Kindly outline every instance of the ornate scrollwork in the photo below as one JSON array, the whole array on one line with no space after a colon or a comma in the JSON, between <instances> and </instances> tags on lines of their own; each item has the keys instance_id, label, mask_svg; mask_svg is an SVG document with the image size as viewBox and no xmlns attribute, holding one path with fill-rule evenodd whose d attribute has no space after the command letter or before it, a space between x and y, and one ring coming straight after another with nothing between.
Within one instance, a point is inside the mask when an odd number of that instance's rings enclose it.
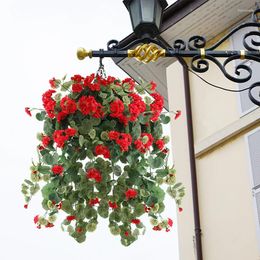
<instances>
[{"instance_id":1,"label":"ornate scrollwork","mask_svg":"<svg viewBox=\"0 0 260 260\"><path fill-rule=\"evenodd\" d=\"M246 33L244 36L243 40L243 44L246 49L250 51L260 51L260 32L258 31L251 31L253 32ZM248 44L248 40L251 39L250 44ZM254 39L257 38L257 40ZM251 38L254 37L256 38Z\"/></svg>"},{"instance_id":2,"label":"ornate scrollwork","mask_svg":"<svg viewBox=\"0 0 260 260\"><path fill-rule=\"evenodd\" d=\"M249 97L252 102L257 105L260 106L260 82L258 82L254 83L254 84L250 86L249 91ZM257 86L259 88L259 92L255 91L256 90ZM254 91L257 93L253 93Z\"/></svg>"},{"instance_id":3,"label":"ornate scrollwork","mask_svg":"<svg viewBox=\"0 0 260 260\"><path fill-rule=\"evenodd\" d=\"M188 46L189 50L197 50L203 48L205 48L206 44L206 39L204 37L200 36L196 36L198 35L191 37L188 41Z\"/></svg>"}]
</instances>

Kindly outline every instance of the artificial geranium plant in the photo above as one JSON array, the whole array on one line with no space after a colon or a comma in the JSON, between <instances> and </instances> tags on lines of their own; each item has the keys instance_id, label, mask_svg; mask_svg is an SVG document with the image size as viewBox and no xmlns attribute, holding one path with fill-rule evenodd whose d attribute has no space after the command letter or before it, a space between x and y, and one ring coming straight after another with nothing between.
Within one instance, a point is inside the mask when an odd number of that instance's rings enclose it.
<instances>
[{"instance_id":1,"label":"artificial geranium plant","mask_svg":"<svg viewBox=\"0 0 260 260\"><path fill-rule=\"evenodd\" d=\"M162 230L169 231L173 223L171 218L162 218L161 214L165 207L164 201L165 191L175 199L177 206L181 211L181 200L184 195L184 188L180 183L176 183L175 169L167 165L169 150L166 145L170 138L163 135L163 124L169 123L170 117L162 113L164 102L163 97L155 91L156 86L155 82L136 84L133 80L128 78L122 81L111 76L104 78L99 75L92 74L86 77L75 75L68 81L64 78L60 80L54 78L50 80L50 89L42 95L43 109L36 112L36 118L43 123L43 132L37 135L40 142L37 148L38 161L32 162L30 180L26 179L22 185L22 193L24 194L27 208L32 196L40 189L43 198L42 203L45 214L35 216L34 221L37 227L53 227L58 214L62 211L66 213L65 218L62 223L62 229L79 242L85 241L87 232L92 232L96 229L99 217L108 218L109 228L112 234L121 236L121 243L126 246L134 242L145 229L141 216L145 215L149 217L154 230ZM27 107L26 111L30 116L33 109ZM181 112L176 112L175 119L179 116Z\"/></svg>"}]
</instances>

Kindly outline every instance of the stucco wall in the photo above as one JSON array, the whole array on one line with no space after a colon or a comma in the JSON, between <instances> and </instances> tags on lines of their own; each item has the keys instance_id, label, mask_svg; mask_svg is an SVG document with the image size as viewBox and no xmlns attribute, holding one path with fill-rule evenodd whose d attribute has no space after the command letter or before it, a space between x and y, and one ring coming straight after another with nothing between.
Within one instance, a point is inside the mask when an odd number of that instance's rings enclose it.
<instances>
[{"instance_id":1,"label":"stucco wall","mask_svg":"<svg viewBox=\"0 0 260 260\"><path fill-rule=\"evenodd\" d=\"M201 218L203 251L205 260L260 260L260 255L257 242L255 219L250 182L249 164L247 154L244 133L230 140L196 160L197 166L199 198ZM194 229L189 164L185 109L183 84L182 67L176 62L167 68L167 80L169 95L169 106L171 111L179 109L183 112L182 118L173 122L172 129L173 150L178 177L186 186L187 192L183 205L184 211L178 216L179 234L180 260L195 260L193 241ZM224 128L240 118L237 95L213 89L192 75L190 76L195 144ZM229 88L236 87L233 83L228 82L217 68L211 66L209 72L202 76L209 81Z\"/></svg>"}]
</instances>

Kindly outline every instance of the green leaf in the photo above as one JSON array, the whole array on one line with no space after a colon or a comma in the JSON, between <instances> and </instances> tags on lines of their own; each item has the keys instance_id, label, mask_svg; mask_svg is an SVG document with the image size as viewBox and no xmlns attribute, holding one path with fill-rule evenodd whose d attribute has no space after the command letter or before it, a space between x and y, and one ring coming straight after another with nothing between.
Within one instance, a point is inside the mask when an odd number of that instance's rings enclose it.
<instances>
[{"instance_id":1,"label":"green leaf","mask_svg":"<svg viewBox=\"0 0 260 260\"><path fill-rule=\"evenodd\" d=\"M54 130L53 131L53 126L52 122L50 118L47 118L44 122L44 128L43 128L46 135L51 136L52 136L52 134Z\"/></svg>"},{"instance_id":2,"label":"green leaf","mask_svg":"<svg viewBox=\"0 0 260 260\"><path fill-rule=\"evenodd\" d=\"M177 183L171 188L175 189L179 188L182 184L183 183Z\"/></svg>"},{"instance_id":3,"label":"green leaf","mask_svg":"<svg viewBox=\"0 0 260 260\"><path fill-rule=\"evenodd\" d=\"M50 172L50 167L49 166L45 166L39 165L38 167L38 171L42 174L49 174Z\"/></svg>"},{"instance_id":4,"label":"green leaf","mask_svg":"<svg viewBox=\"0 0 260 260\"><path fill-rule=\"evenodd\" d=\"M42 158L44 163L49 164L47 165L52 165L54 161L53 158L54 157L50 154L49 153L45 154Z\"/></svg>"},{"instance_id":5,"label":"green leaf","mask_svg":"<svg viewBox=\"0 0 260 260\"><path fill-rule=\"evenodd\" d=\"M64 82L61 86L61 91L67 91L69 89L73 82L71 81L67 81L69 82Z\"/></svg>"},{"instance_id":6,"label":"green leaf","mask_svg":"<svg viewBox=\"0 0 260 260\"><path fill-rule=\"evenodd\" d=\"M154 158L151 162L151 167L155 169L155 168L159 168L163 166L164 165L164 161L163 158L159 157Z\"/></svg>"},{"instance_id":7,"label":"green leaf","mask_svg":"<svg viewBox=\"0 0 260 260\"><path fill-rule=\"evenodd\" d=\"M134 140L138 139L140 137L141 133L141 127L140 123L136 122L135 122L132 129L132 136Z\"/></svg>"},{"instance_id":8,"label":"green leaf","mask_svg":"<svg viewBox=\"0 0 260 260\"><path fill-rule=\"evenodd\" d=\"M165 194L164 190L157 186L154 186L154 187L151 192L152 192L153 195L157 198L159 203L162 202L163 202L165 195Z\"/></svg>"},{"instance_id":9,"label":"green leaf","mask_svg":"<svg viewBox=\"0 0 260 260\"><path fill-rule=\"evenodd\" d=\"M168 175L168 169L160 169L156 170L157 175L155 176L160 177L164 177Z\"/></svg>"},{"instance_id":10,"label":"green leaf","mask_svg":"<svg viewBox=\"0 0 260 260\"><path fill-rule=\"evenodd\" d=\"M138 119L141 124L143 124L143 125L148 123L150 118L149 116L145 116L141 114Z\"/></svg>"},{"instance_id":11,"label":"green leaf","mask_svg":"<svg viewBox=\"0 0 260 260\"><path fill-rule=\"evenodd\" d=\"M35 184L34 183L27 179L25 179L24 182L31 186Z\"/></svg>"},{"instance_id":12,"label":"green leaf","mask_svg":"<svg viewBox=\"0 0 260 260\"><path fill-rule=\"evenodd\" d=\"M80 135L79 138L79 144L81 148L84 144L85 142L84 136Z\"/></svg>"},{"instance_id":13,"label":"green leaf","mask_svg":"<svg viewBox=\"0 0 260 260\"><path fill-rule=\"evenodd\" d=\"M160 118L162 123L164 124L168 124L170 121L171 120L170 117L163 114L160 116Z\"/></svg>"},{"instance_id":14,"label":"green leaf","mask_svg":"<svg viewBox=\"0 0 260 260\"><path fill-rule=\"evenodd\" d=\"M47 184L43 187L41 191L42 191L42 194L43 198L49 200L49 195L54 192L55 186L55 184L53 183L49 183Z\"/></svg>"},{"instance_id":15,"label":"green leaf","mask_svg":"<svg viewBox=\"0 0 260 260\"><path fill-rule=\"evenodd\" d=\"M113 168L113 172L116 176L120 176L122 172L122 170L120 166L119 165L115 165Z\"/></svg>"},{"instance_id":16,"label":"green leaf","mask_svg":"<svg viewBox=\"0 0 260 260\"><path fill-rule=\"evenodd\" d=\"M43 121L45 119L46 113L45 111L42 111L36 114L36 119L40 121Z\"/></svg>"}]
</instances>

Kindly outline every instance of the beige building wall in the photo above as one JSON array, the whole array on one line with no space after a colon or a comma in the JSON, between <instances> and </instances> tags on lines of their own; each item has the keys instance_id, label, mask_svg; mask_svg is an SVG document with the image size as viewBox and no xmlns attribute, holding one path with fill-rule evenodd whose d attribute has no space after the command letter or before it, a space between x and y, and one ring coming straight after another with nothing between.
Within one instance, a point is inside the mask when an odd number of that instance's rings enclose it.
<instances>
[{"instance_id":1,"label":"beige building wall","mask_svg":"<svg viewBox=\"0 0 260 260\"><path fill-rule=\"evenodd\" d=\"M200 150L196 157L200 212L204 260L260 260L260 255L257 237L256 222L250 177L250 171L245 134L260 125L257 121L260 117L260 112L259 108L240 119L238 95L231 93L225 92L212 88L190 73L190 77L193 117L195 145L196 151ZM169 103L170 111L182 110L183 116L172 124L172 135L174 156L178 177L184 184L187 192L183 205L184 211L178 216L179 228L180 260L195 260L193 212L191 189L191 180L189 166L187 131L184 92L182 66L176 62L167 68L167 80L169 95ZM200 75L210 82L230 88L236 88L236 85L225 78L216 66L210 66L209 72ZM229 48L227 44L224 48Z\"/></svg>"}]
</instances>

